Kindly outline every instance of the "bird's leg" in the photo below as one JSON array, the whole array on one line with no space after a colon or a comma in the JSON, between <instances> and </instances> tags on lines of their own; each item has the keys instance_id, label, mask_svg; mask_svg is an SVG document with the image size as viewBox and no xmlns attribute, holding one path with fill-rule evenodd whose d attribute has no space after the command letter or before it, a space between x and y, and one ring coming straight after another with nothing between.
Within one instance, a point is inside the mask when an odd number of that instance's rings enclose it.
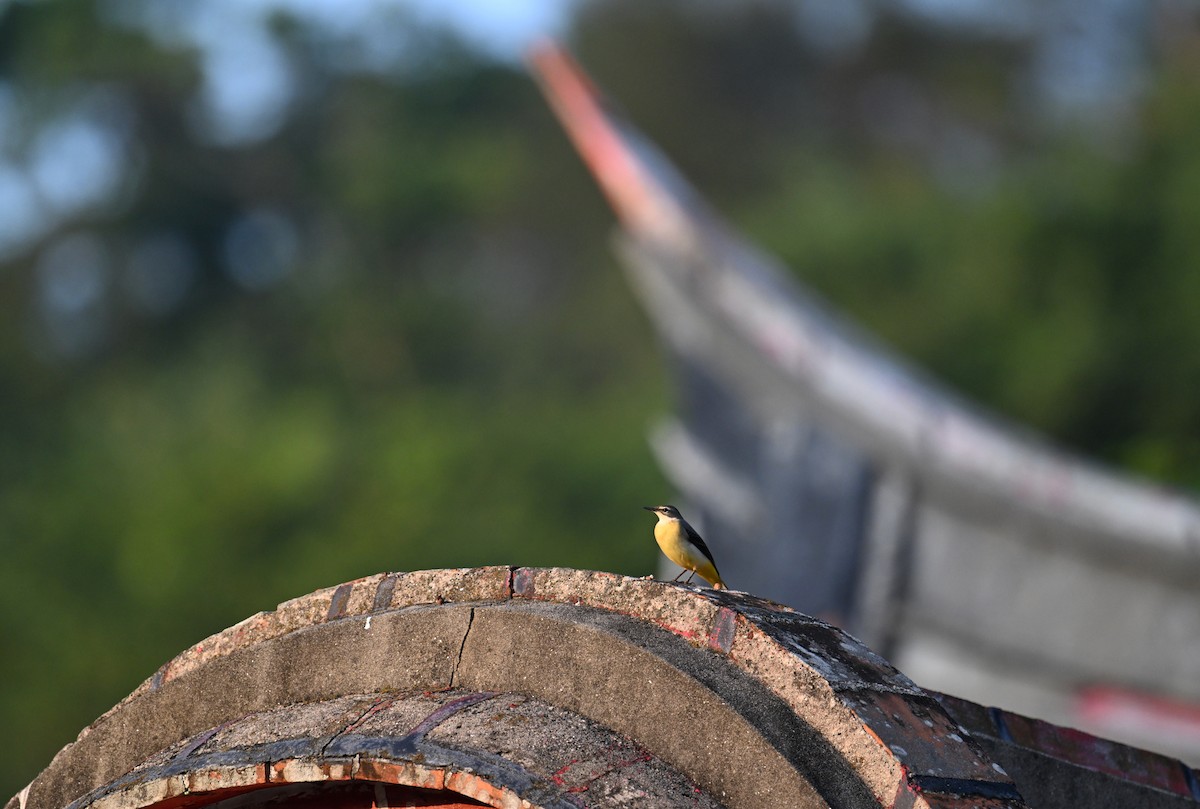
<instances>
[{"instance_id":1,"label":"bird's leg","mask_svg":"<svg viewBox=\"0 0 1200 809\"><path fill-rule=\"evenodd\" d=\"M674 582L678 582L681 576L688 571L682 569L672 581Z\"/></svg>"},{"instance_id":2,"label":"bird's leg","mask_svg":"<svg viewBox=\"0 0 1200 809\"><path fill-rule=\"evenodd\" d=\"M685 583L689 584L692 583L695 573L695 571L690 571L689 574L688 578Z\"/></svg>"}]
</instances>

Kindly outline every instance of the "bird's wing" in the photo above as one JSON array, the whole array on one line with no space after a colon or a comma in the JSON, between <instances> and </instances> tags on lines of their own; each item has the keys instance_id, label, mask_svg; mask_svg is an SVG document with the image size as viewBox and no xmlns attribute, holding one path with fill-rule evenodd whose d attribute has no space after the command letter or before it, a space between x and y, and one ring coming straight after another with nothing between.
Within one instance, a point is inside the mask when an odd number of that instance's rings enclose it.
<instances>
[{"instance_id":1,"label":"bird's wing","mask_svg":"<svg viewBox=\"0 0 1200 809\"><path fill-rule=\"evenodd\" d=\"M711 552L703 540L695 529L690 524L683 522L688 540L698 548L714 567L716 569L715 561Z\"/></svg>"}]
</instances>

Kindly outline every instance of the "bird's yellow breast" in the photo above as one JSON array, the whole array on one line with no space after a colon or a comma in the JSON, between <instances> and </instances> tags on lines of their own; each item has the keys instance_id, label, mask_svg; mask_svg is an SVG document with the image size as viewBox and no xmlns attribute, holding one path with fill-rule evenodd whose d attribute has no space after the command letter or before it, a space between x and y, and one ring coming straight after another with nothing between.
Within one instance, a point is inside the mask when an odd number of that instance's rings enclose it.
<instances>
[{"instance_id":1,"label":"bird's yellow breast","mask_svg":"<svg viewBox=\"0 0 1200 809\"><path fill-rule=\"evenodd\" d=\"M687 539L686 534L679 520L669 519L658 522L654 527L654 535L656 542L664 554L676 564L688 570L695 571L710 580L717 574L711 562L693 545Z\"/></svg>"}]
</instances>

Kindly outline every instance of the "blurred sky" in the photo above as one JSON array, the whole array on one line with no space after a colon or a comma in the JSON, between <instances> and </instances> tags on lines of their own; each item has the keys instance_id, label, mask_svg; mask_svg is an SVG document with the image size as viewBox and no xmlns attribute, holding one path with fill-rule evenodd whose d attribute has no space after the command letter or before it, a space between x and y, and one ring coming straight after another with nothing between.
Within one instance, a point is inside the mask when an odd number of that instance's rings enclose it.
<instances>
[{"instance_id":1,"label":"blurred sky","mask_svg":"<svg viewBox=\"0 0 1200 809\"><path fill-rule=\"evenodd\" d=\"M559 34L564 28L573 4L565 0L501 0L494 2L477 0L410 0L411 4L431 19L446 22L454 26L490 52L508 58L519 58L529 43L542 36ZM288 2L324 4L339 8L342 4L337 0L284 0Z\"/></svg>"}]
</instances>

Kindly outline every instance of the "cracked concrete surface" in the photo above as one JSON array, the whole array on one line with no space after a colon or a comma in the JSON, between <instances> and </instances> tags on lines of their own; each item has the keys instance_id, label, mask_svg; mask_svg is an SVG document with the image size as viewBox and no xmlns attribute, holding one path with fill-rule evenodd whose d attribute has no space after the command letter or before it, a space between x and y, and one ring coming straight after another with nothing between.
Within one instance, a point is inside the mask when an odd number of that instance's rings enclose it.
<instances>
[{"instance_id":1,"label":"cracked concrete surface","mask_svg":"<svg viewBox=\"0 0 1200 809\"><path fill-rule=\"evenodd\" d=\"M569 798L554 778L578 777L591 805L620 805L614 796L630 795L620 762L634 766L643 754L694 785L695 792L727 806L949 806L954 794L986 798L990 806L1023 806L1019 793L967 737L938 737L920 722L899 726L893 717L925 717L930 728L951 726L940 707L880 658L837 629L751 596L586 571L501 567L382 574L322 590L253 617L182 652L67 746L8 809L51 809L132 795L111 809L137 809L149 786L128 780L167 750L180 758L154 782L167 792L199 774L211 744L245 730L245 717L261 717L260 736L243 740L257 751L234 769L204 776L200 787L246 789L293 780L373 780L415 788L461 786L461 793L505 804L516 797L538 806ZM551 707L562 727L538 726L548 738L582 720L641 751L589 769L568 763L562 772L505 758L524 746L553 749L545 739L493 738L496 749L425 745L476 715L497 693ZM412 698L446 693L460 695L424 716L403 714ZM383 736L369 735L385 718L406 717ZM338 716L324 725L315 705ZM480 776L485 763L495 778Z\"/></svg>"}]
</instances>

